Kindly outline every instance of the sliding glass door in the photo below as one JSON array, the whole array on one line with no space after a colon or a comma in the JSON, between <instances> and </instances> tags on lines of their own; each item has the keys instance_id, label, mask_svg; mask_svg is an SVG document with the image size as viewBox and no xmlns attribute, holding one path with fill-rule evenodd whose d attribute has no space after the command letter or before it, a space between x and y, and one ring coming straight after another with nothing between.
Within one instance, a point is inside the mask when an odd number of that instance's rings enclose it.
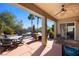
<instances>
[{"instance_id":1,"label":"sliding glass door","mask_svg":"<svg viewBox=\"0 0 79 59\"><path fill-rule=\"evenodd\" d=\"M60 26L61 36L66 39L67 37L67 24L61 24Z\"/></svg>"},{"instance_id":2,"label":"sliding glass door","mask_svg":"<svg viewBox=\"0 0 79 59\"><path fill-rule=\"evenodd\" d=\"M75 30L74 32L75 26L74 28L74 23L66 23L64 24L60 24L60 28L61 36L65 39L70 39L74 40L74 34Z\"/></svg>"}]
</instances>

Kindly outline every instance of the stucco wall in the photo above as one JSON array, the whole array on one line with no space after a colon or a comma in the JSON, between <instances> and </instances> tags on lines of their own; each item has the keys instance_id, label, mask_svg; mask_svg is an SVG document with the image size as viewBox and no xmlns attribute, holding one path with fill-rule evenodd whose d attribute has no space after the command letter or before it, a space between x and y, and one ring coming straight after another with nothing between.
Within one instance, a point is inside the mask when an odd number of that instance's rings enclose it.
<instances>
[{"instance_id":1,"label":"stucco wall","mask_svg":"<svg viewBox=\"0 0 79 59\"><path fill-rule=\"evenodd\" d=\"M74 22L75 28L75 39L74 37L75 41L77 39L78 41L79 37L79 22L77 21L79 18L78 16L69 18L63 19L61 19L57 21L57 34L60 34L61 30L60 32L60 24L66 23L70 23Z\"/></svg>"},{"instance_id":2,"label":"stucco wall","mask_svg":"<svg viewBox=\"0 0 79 59\"><path fill-rule=\"evenodd\" d=\"M76 40L79 40L79 22L77 20L76 23Z\"/></svg>"}]
</instances>

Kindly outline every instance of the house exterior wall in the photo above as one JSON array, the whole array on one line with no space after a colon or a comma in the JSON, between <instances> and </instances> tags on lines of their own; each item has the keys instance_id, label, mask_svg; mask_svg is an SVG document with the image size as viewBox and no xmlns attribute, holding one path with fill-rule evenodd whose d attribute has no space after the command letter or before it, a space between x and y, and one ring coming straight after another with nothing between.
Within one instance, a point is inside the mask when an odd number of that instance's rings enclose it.
<instances>
[{"instance_id":1,"label":"house exterior wall","mask_svg":"<svg viewBox=\"0 0 79 59\"><path fill-rule=\"evenodd\" d=\"M61 30L60 29L60 24L68 23L72 23L73 22L75 27L74 31L75 29L74 33L75 35L74 36L74 40L79 40L79 22L77 21L79 18L79 17L70 17L72 18L67 18L58 20L57 23L57 34L60 34Z\"/></svg>"},{"instance_id":2,"label":"house exterior wall","mask_svg":"<svg viewBox=\"0 0 79 59\"><path fill-rule=\"evenodd\" d=\"M76 23L76 40L79 40L79 22L77 20Z\"/></svg>"}]
</instances>

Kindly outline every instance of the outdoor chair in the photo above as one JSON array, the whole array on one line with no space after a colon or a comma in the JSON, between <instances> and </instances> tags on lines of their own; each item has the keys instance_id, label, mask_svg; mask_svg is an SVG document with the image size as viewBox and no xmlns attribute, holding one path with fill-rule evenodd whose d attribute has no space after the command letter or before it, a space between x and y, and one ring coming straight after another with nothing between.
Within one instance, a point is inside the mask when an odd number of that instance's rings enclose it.
<instances>
[{"instance_id":1,"label":"outdoor chair","mask_svg":"<svg viewBox=\"0 0 79 59\"><path fill-rule=\"evenodd\" d=\"M61 44L61 43L64 44L64 38L59 34L58 33L55 39L57 44L58 43Z\"/></svg>"},{"instance_id":2,"label":"outdoor chair","mask_svg":"<svg viewBox=\"0 0 79 59\"><path fill-rule=\"evenodd\" d=\"M75 48L67 46L62 45L62 55L65 56L79 56L79 48Z\"/></svg>"},{"instance_id":3,"label":"outdoor chair","mask_svg":"<svg viewBox=\"0 0 79 59\"><path fill-rule=\"evenodd\" d=\"M38 36L38 40L42 40L42 36Z\"/></svg>"},{"instance_id":4,"label":"outdoor chair","mask_svg":"<svg viewBox=\"0 0 79 59\"><path fill-rule=\"evenodd\" d=\"M17 44L18 44L22 43L23 39L23 37L21 37L17 40Z\"/></svg>"},{"instance_id":5,"label":"outdoor chair","mask_svg":"<svg viewBox=\"0 0 79 59\"><path fill-rule=\"evenodd\" d=\"M26 36L25 35L23 36L19 38L18 38L16 43L19 44L23 44L23 40Z\"/></svg>"},{"instance_id":6,"label":"outdoor chair","mask_svg":"<svg viewBox=\"0 0 79 59\"><path fill-rule=\"evenodd\" d=\"M12 40L8 38L3 38L1 41L1 46L4 47L12 46Z\"/></svg>"}]
</instances>

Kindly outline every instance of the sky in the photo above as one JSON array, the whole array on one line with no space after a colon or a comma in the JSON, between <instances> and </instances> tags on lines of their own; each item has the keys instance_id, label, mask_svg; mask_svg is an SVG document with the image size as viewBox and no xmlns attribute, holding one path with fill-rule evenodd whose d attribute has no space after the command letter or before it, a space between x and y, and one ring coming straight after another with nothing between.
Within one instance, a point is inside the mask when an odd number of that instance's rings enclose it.
<instances>
[{"instance_id":1,"label":"sky","mask_svg":"<svg viewBox=\"0 0 79 59\"><path fill-rule=\"evenodd\" d=\"M0 14L2 12L6 12L7 11L13 14L16 18L16 20L20 21L20 20L24 21L21 23L23 23L23 27L26 28L31 27L31 24L28 18L29 12L28 12L16 7L9 4L4 3L0 3ZM50 21L47 21L47 26L50 27L51 27L52 23L53 25L54 23ZM33 24L34 22L35 28L37 25L37 19L35 17ZM43 26L42 25L42 20L40 19L39 23L39 27Z\"/></svg>"}]
</instances>

